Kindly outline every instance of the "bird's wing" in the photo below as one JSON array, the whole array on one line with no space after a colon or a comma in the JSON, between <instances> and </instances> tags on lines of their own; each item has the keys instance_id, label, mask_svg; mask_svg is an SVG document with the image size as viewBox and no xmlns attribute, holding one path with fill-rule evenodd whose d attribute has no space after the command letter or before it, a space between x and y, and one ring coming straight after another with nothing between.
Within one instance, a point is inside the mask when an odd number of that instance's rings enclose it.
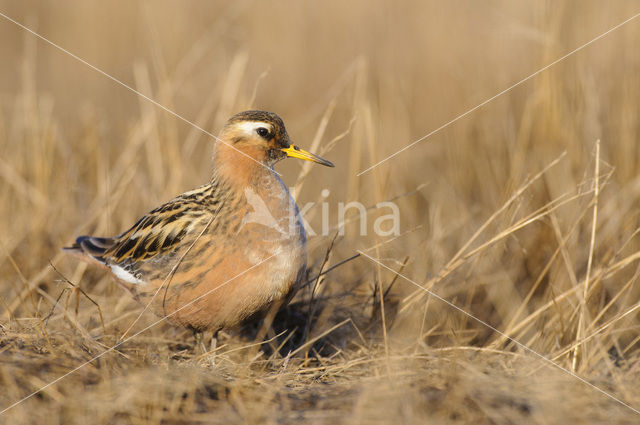
<instances>
[{"instance_id":1,"label":"bird's wing","mask_svg":"<svg viewBox=\"0 0 640 425\"><path fill-rule=\"evenodd\" d=\"M115 238L112 245L105 251L103 257L107 263L116 264L127 262L139 262L176 249L185 236L197 227L204 212L187 211L186 205L178 205L177 208L164 210L160 209L154 210L143 217L127 231Z\"/></svg>"},{"instance_id":2,"label":"bird's wing","mask_svg":"<svg viewBox=\"0 0 640 425\"><path fill-rule=\"evenodd\" d=\"M136 263L153 258L159 255L178 250L182 241L189 235L199 233L212 219L214 212L203 206L196 191L192 191L178 197L153 210L138 220L130 229L119 235L112 238L103 238L88 236L78 237L74 245L64 249L73 254L82 254L97 262L110 267L122 265L131 270Z\"/></svg>"}]
</instances>

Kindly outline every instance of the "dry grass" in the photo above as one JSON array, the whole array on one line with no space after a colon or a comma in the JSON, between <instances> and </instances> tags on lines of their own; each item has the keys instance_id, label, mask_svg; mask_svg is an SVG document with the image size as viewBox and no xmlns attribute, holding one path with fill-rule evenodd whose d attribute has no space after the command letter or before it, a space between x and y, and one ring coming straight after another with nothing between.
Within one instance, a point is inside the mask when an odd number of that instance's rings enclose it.
<instances>
[{"instance_id":1,"label":"dry grass","mask_svg":"<svg viewBox=\"0 0 640 425\"><path fill-rule=\"evenodd\" d=\"M562 2L415 2L401 6L387 2L192 2L178 9L173 2L0 2L0 10L208 130L216 133L229 114L252 106L281 113L296 143L326 154L338 167L303 170L292 160L278 167L302 204L320 200L322 189L330 189L331 226L337 224L337 202L357 200L368 206L394 197L401 210L401 236L391 241L372 232L376 208L369 210L368 237L358 235L359 223L352 220L327 254L333 235L311 237L310 276L360 250L581 377L633 407L640 410L640 285L640 100L640 20L632 22L361 177L355 174L638 12L635 2L566 1ZM330 272L280 314L268 343L255 345L256 323L222 338L214 365L197 351L191 333L161 322L1 415L0 423L425 423L638 423L638 414L373 262L361 256ZM64 257L59 250L77 234L113 234L162 201L207 180L212 139L0 17L0 281L0 405L2 409L112 347L143 309L101 272ZM158 319L146 312L131 332L136 333ZM308 213L314 230L322 228L319 207Z\"/></svg>"}]
</instances>

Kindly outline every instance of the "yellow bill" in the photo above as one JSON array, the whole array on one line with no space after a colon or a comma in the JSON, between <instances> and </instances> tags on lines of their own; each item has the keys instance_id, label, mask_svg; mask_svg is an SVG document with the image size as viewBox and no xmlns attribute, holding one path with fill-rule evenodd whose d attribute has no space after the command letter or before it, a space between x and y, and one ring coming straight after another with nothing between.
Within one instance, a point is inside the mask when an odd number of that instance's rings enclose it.
<instances>
[{"instance_id":1,"label":"yellow bill","mask_svg":"<svg viewBox=\"0 0 640 425\"><path fill-rule=\"evenodd\" d=\"M281 150L286 153L288 157L291 157L305 160L310 161L330 167L334 167L334 164L327 160L309 152L302 149L294 145L291 145L287 148Z\"/></svg>"}]
</instances>

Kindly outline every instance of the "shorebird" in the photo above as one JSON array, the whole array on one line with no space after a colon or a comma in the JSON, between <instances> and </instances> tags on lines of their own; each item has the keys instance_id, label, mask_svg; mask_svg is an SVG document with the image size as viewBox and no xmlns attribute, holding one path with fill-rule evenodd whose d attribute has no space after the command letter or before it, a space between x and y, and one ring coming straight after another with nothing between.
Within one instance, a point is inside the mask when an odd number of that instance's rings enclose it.
<instances>
[{"instance_id":1,"label":"shorebird","mask_svg":"<svg viewBox=\"0 0 640 425\"><path fill-rule=\"evenodd\" d=\"M66 251L105 268L113 274L117 282L160 316L198 332L212 330L216 334L218 330L232 327L282 305L290 300L306 274L307 248L305 232L298 208L285 185L273 168L277 162L287 157L299 158L332 167L332 163L292 144L281 118L274 113L262 111L245 111L232 116L222 130L214 148L213 175L208 183L196 189L182 194L146 214L125 232L113 237L80 236Z\"/></svg>"}]
</instances>

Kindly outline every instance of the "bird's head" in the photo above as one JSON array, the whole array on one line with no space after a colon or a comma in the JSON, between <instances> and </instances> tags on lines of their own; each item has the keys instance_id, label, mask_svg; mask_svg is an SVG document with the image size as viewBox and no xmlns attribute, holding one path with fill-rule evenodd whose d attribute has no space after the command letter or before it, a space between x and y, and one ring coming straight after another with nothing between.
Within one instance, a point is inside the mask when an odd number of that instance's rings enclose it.
<instances>
[{"instance_id":1,"label":"bird's head","mask_svg":"<svg viewBox=\"0 0 640 425\"><path fill-rule=\"evenodd\" d=\"M264 111L251 110L238 113L230 118L224 127L220 135L225 144L219 143L216 149L216 157L221 150L231 157L244 161L249 158L256 162L271 167L277 162L287 157L297 158L314 162L330 167L334 166L331 162L294 145L288 135L282 119L276 114Z\"/></svg>"}]
</instances>

